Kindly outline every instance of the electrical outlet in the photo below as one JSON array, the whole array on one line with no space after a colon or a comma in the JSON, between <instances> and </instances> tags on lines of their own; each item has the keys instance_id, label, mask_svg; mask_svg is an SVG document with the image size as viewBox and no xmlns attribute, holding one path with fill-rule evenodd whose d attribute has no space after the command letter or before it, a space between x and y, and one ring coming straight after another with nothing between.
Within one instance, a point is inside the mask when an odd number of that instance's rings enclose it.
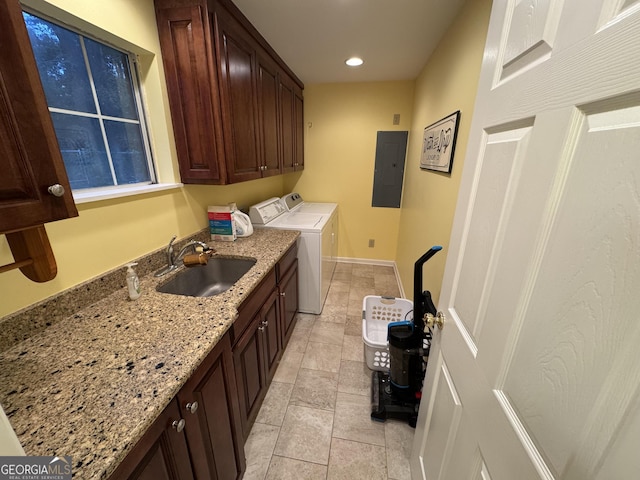
<instances>
[{"instance_id":1,"label":"electrical outlet","mask_svg":"<svg viewBox=\"0 0 640 480\"><path fill-rule=\"evenodd\" d=\"M375 239L369 239L368 244L369 248L373 248L375 245Z\"/></svg>"},{"instance_id":2,"label":"electrical outlet","mask_svg":"<svg viewBox=\"0 0 640 480\"><path fill-rule=\"evenodd\" d=\"M399 125L400 123L400 114L394 114L393 117L393 125Z\"/></svg>"}]
</instances>

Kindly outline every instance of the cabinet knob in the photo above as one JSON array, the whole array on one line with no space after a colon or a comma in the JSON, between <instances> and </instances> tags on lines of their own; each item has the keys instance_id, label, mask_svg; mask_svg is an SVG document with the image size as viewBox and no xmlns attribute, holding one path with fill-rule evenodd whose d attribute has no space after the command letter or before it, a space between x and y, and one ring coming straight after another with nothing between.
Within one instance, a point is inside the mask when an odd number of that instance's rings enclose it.
<instances>
[{"instance_id":1,"label":"cabinet knob","mask_svg":"<svg viewBox=\"0 0 640 480\"><path fill-rule=\"evenodd\" d=\"M198 408L198 402L196 401L188 403L187 403L185 407L191 414L195 414Z\"/></svg>"},{"instance_id":2,"label":"cabinet knob","mask_svg":"<svg viewBox=\"0 0 640 480\"><path fill-rule=\"evenodd\" d=\"M55 184L48 187L48 193L56 197L61 197L65 194L65 190L63 186L59 184Z\"/></svg>"},{"instance_id":3,"label":"cabinet knob","mask_svg":"<svg viewBox=\"0 0 640 480\"><path fill-rule=\"evenodd\" d=\"M263 332L264 332L265 327L262 325L261 324L258 328L258 331Z\"/></svg>"},{"instance_id":4,"label":"cabinet knob","mask_svg":"<svg viewBox=\"0 0 640 480\"><path fill-rule=\"evenodd\" d=\"M263 327L267 327L268 325L268 320L267 322L266 320L261 323L261 324Z\"/></svg>"},{"instance_id":5,"label":"cabinet knob","mask_svg":"<svg viewBox=\"0 0 640 480\"><path fill-rule=\"evenodd\" d=\"M280 296L283 297L287 296L286 295L286 292L280 292Z\"/></svg>"},{"instance_id":6,"label":"cabinet knob","mask_svg":"<svg viewBox=\"0 0 640 480\"><path fill-rule=\"evenodd\" d=\"M171 426L179 433L183 431L186 423L187 422L183 419L173 421Z\"/></svg>"}]
</instances>

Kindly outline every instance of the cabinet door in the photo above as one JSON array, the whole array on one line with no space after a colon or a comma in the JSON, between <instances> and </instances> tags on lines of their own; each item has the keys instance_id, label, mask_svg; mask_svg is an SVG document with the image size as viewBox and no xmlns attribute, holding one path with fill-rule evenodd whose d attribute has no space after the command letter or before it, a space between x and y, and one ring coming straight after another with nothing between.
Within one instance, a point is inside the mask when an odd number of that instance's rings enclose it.
<instances>
[{"instance_id":1,"label":"cabinet door","mask_svg":"<svg viewBox=\"0 0 640 480\"><path fill-rule=\"evenodd\" d=\"M295 168L295 147L294 142L295 134L294 111L294 84L286 74L281 74L279 81L280 109L282 155L283 173L293 172Z\"/></svg>"},{"instance_id":2,"label":"cabinet door","mask_svg":"<svg viewBox=\"0 0 640 480\"><path fill-rule=\"evenodd\" d=\"M177 424L181 419L180 411L176 402L172 401L145 434L111 476L109 480L193 480L194 476L189 458L189 453L184 431L178 431Z\"/></svg>"},{"instance_id":3,"label":"cabinet door","mask_svg":"<svg viewBox=\"0 0 640 480\"><path fill-rule=\"evenodd\" d=\"M225 173L224 152L221 136L221 114L217 97L218 86L212 57L213 47L206 10L199 6L172 8L159 8L163 2L159 0L156 4L157 9L157 20L173 126L181 177L183 183L219 184L226 182Z\"/></svg>"},{"instance_id":4,"label":"cabinet door","mask_svg":"<svg viewBox=\"0 0 640 480\"><path fill-rule=\"evenodd\" d=\"M274 290L264 305L261 311L261 321L259 329L262 335L263 347L265 357L266 379L268 385L276 372L281 353L281 337L279 325L279 316L280 306L278 300L278 291Z\"/></svg>"},{"instance_id":5,"label":"cabinet door","mask_svg":"<svg viewBox=\"0 0 640 480\"><path fill-rule=\"evenodd\" d=\"M0 233L23 229L48 222L78 215L75 205L50 116L23 18L19 2L14 0L0 0L0 99L0 196ZM64 194L58 197L49 193L47 188L57 184L64 188Z\"/></svg>"},{"instance_id":6,"label":"cabinet door","mask_svg":"<svg viewBox=\"0 0 640 480\"><path fill-rule=\"evenodd\" d=\"M250 428L257 415L261 404L266 394L267 384L264 349L263 332L259 329L261 325L261 317L259 313L253 317L252 321L233 349L233 355L236 379L238 388L238 396L242 429L245 439L248 435Z\"/></svg>"},{"instance_id":7,"label":"cabinet door","mask_svg":"<svg viewBox=\"0 0 640 480\"><path fill-rule=\"evenodd\" d=\"M278 120L278 80L277 67L275 63L267 57L265 53L258 54L258 82L259 106L258 110L260 118L260 131L262 162L262 176L269 176L276 175L281 173L280 162L280 145L279 136L280 128Z\"/></svg>"},{"instance_id":8,"label":"cabinet door","mask_svg":"<svg viewBox=\"0 0 640 480\"><path fill-rule=\"evenodd\" d=\"M297 258L293 264L282 277L279 285L281 321L282 341L283 348L286 346L293 331L295 324L295 320L298 307L298 277Z\"/></svg>"},{"instance_id":9,"label":"cabinet door","mask_svg":"<svg viewBox=\"0 0 640 480\"><path fill-rule=\"evenodd\" d=\"M296 171L304 169L304 129L303 106L303 101L302 90L297 87L294 91L294 107L295 117L294 121L295 127L295 148L294 165Z\"/></svg>"},{"instance_id":10,"label":"cabinet door","mask_svg":"<svg viewBox=\"0 0 640 480\"><path fill-rule=\"evenodd\" d=\"M222 104L225 149L229 181L232 183L256 179L261 177L258 130L258 107L256 77L256 52L253 39L222 5L216 4L215 23L221 86L220 96Z\"/></svg>"},{"instance_id":11,"label":"cabinet door","mask_svg":"<svg viewBox=\"0 0 640 480\"><path fill-rule=\"evenodd\" d=\"M182 415L187 421L185 429L194 469L197 478L228 480L241 478L245 468L243 441L240 428L240 413L237 403L237 394L229 336L225 335L177 395Z\"/></svg>"}]
</instances>

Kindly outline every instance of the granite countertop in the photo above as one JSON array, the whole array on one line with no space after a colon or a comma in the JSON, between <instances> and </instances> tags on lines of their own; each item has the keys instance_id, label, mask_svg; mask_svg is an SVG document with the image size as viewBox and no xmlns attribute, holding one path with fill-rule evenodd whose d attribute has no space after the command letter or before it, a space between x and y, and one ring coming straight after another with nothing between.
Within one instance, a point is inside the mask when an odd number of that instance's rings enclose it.
<instances>
[{"instance_id":1,"label":"granite countertop","mask_svg":"<svg viewBox=\"0 0 640 480\"><path fill-rule=\"evenodd\" d=\"M137 301L129 301L126 288L121 288L108 296L58 322L0 354L0 401L27 455L72 455L74 479L103 479L109 476L170 401L235 320L238 307L297 239L299 232L276 230L257 230L253 236L230 242L210 242L220 255L257 258L251 270L229 290L217 296L205 298L188 297L157 293L156 286L167 281L172 274L160 279L147 275L140 279L142 295Z\"/></svg>"}]
</instances>

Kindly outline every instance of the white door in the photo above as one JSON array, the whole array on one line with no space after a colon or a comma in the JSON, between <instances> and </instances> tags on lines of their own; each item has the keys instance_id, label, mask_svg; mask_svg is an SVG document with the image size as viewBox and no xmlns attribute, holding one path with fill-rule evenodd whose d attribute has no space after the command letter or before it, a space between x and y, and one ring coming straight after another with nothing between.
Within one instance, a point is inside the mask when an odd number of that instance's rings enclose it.
<instances>
[{"instance_id":1,"label":"white door","mask_svg":"<svg viewBox=\"0 0 640 480\"><path fill-rule=\"evenodd\" d=\"M525 480L529 479L614 480L640 479L640 0L494 0L478 95L439 306L446 316L444 329L437 333L428 367L411 462L413 478L442 479Z\"/></svg>"}]
</instances>

